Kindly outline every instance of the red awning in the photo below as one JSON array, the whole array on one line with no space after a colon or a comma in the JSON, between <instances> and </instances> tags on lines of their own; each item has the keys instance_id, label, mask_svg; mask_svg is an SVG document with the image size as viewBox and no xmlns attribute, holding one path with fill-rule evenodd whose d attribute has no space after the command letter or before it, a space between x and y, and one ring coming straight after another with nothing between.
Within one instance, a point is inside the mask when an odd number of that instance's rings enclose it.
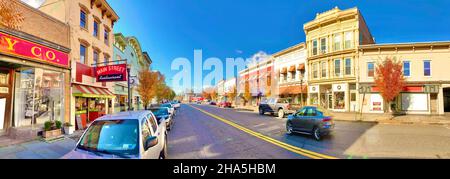
<instances>
[{"instance_id":1,"label":"red awning","mask_svg":"<svg viewBox=\"0 0 450 179\"><path fill-rule=\"evenodd\" d=\"M305 64L303 63L299 65L297 69L297 70L304 71L305 69Z\"/></svg>"},{"instance_id":2,"label":"red awning","mask_svg":"<svg viewBox=\"0 0 450 179\"><path fill-rule=\"evenodd\" d=\"M289 95L302 94L300 93L306 94L307 92L307 85L302 85L304 86L298 85L294 86L280 87L279 89L279 93L283 95Z\"/></svg>"},{"instance_id":3,"label":"red awning","mask_svg":"<svg viewBox=\"0 0 450 179\"><path fill-rule=\"evenodd\" d=\"M96 97L103 98L113 98L115 97L114 93L113 93L106 88L97 87L85 85L78 84L74 84L73 87L73 94L74 96L83 97L87 97L98 98Z\"/></svg>"}]
</instances>

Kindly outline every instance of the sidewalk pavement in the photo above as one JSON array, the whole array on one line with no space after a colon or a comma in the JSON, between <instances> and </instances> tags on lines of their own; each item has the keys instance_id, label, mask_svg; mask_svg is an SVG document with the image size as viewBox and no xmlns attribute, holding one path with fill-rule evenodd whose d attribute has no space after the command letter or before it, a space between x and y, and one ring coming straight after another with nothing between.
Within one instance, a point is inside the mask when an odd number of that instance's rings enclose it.
<instances>
[{"instance_id":1,"label":"sidewalk pavement","mask_svg":"<svg viewBox=\"0 0 450 179\"><path fill-rule=\"evenodd\" d=\"M450 116L446 115L445 116L431 115L409 115L393 116L390 114L362 114L351 112L347 113L333 113L334 119L338 121L342 121L365 122L376 122L382 124L411 124L432 125L450 125Z\"/></svg>"},{"instance_id":2,"label":"sidewalk pavement","mask_svg":"<svg viewBox=\"0 0 450 179\"><path fill-rule=\"evenodd\" d=\"M4 147L0 147L0 159L58 159L65 155L73 149L76 143L77 142L69 138L63 138L60 140L54 141L50 143L40 140L36 140L28 142L17 144L11 145Z\"/></svg>"},{"instance_id":3,"label":"sidewalk pavement","mask_svg":"<svg viewBox=\"0 0 450 179\"><path fill-rule=\"evenodd\" d=\"M366 113L362 114L353 112L349 112L339 113L335 112L333 115L334 120L339 121L363 122L374 122L382 124L409 124L432 125L450 125L450 115L444 115L440 116L436 115L409 115L395 116L395 117L390 114L374 114ZM248 111L258 113L258 106L238 106L234 109L241 111Z\"/></svg>"},{"instance_id":4,"label":"sidewalk pavement","mask_svg":"<svg viewBox=\"0 0 450 179\"><path fill-rule=\"evenodd\" d=\"M84 131L75 131L75 134L67 135L59 139L52 141L45 141L39 138L32 140L21 140L13 139L7 136L0 137L0 159L58 159L60 158L69 152L75 147L76 143L81 136Z\"/></svg>"}]
</instances>

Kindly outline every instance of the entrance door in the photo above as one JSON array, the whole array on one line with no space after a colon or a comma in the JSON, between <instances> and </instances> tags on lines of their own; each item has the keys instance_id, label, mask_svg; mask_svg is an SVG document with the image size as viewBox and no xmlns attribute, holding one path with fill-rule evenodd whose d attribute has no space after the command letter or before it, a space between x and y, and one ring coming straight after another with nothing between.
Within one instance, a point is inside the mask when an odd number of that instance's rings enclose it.
<instances>
[{"instance_id":1,"label":"entrance door","mask_svg":"<svg viewBox=\"0 0 450 179\"><path fill-rule=\"evenodd\" d=\"M333 95L331 94L327 94L328 108L329 109L333 109Z\"/></svg>"},{"instance_id":2,"label":"entrance door","mask_svg":"<svg viewBox=\"0 0 450 179\"><path fill-rule=\"evenodd\" d=\"M444 110L446 113L450 113L450 88L444 88L443 93L444 91Z\"/></svg>"},{"instance_id":3,"label":"entrance door","mask_svg":"<svg viewBox=\"0 0 450 179\"><path fill-rule=\"evenodd\" d=\"M6 130L10 123L11 105L11 76L10 74L11 70L9 69L0 68L0 135L2 135Z\"/></svg>"}]
</instances>

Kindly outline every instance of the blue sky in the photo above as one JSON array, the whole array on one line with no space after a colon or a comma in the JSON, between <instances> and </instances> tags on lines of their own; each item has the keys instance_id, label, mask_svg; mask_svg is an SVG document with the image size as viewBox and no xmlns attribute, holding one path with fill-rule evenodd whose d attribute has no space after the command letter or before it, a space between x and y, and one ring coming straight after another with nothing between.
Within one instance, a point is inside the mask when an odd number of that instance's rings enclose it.
<instances>
[{"instance_id":1,"label":"blue sky","mask_svg":"<svg viewBox=\"0 0 450 179\"><path fill-rule=\"evenodd\" d=\"M167 78L167 82L171 84L170 79L178 72L169 70L172 60L178 57L183 57L193 60L194 49L203 49L203 60L210 57L216 57L223 59L230 57L241 57L248 58L259 51L263 51L271 54L306 40L303 30L303 24L313 19L317 13L329 10L337 6L341 9L358 7L362 13L377 43L417 42L426 41L450 41L450 10L450 1L446 0L310 0L127 0L107 0L121 18L114 28L115 32L121 32L127 36L137 36L144 50L148 51L153 61L152 68L163 72Z\"/></svg>"}]
</instances>

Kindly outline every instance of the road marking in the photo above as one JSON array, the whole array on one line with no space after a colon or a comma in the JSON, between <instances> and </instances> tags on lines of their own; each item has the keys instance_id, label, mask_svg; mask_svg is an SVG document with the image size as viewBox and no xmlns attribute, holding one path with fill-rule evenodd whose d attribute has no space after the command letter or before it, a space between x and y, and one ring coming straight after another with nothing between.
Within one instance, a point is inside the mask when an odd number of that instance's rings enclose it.
<instances>
[{"instance_id":1,"label":"road marking","mask_svg":"<svg viewBox=\"0 0 450 179\"><path fill-rule=\"evenodd\" d=\"M240 130L249 134L265 141L273 144L280 147L292 152L296 153L309 158L316 159L338 159L335 157L326 155L318 153L304 149L279 141L272 138L251 130L242 126L218 116L205 111L199 108L189 105L191 107L198 110L203 113L214 118L227 124Z\"/></svg>"}]
</instances>

